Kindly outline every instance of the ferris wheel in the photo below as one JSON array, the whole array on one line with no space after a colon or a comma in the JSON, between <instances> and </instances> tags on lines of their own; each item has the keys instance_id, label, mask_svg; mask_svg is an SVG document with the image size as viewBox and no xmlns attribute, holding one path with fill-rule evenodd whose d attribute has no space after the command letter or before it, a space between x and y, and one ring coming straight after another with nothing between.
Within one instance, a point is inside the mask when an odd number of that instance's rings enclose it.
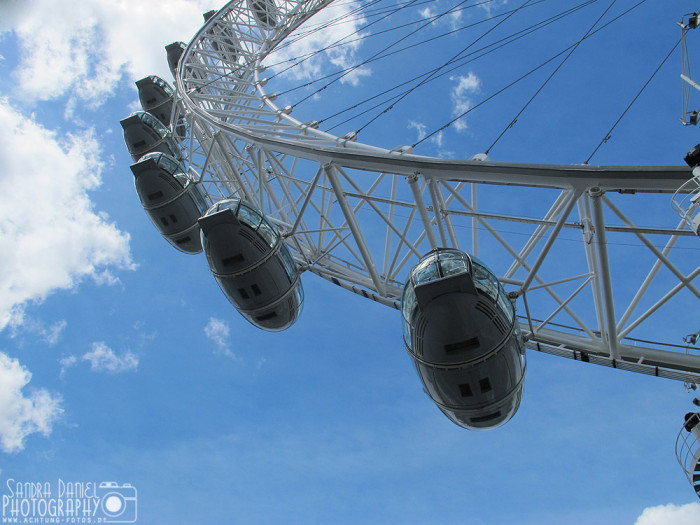
<instances>
[{"instance_id":1,"label":"ferris wheel","mask_svg":"<svg viewBox=\"0 0 700 525\"><path fill-rule=\"evenodd\" d=\"M681 166L613 166L501 163L481 154L464 161L416 154L414 146L380 147L360 142L356 131L338 135L322 130L318 121L296 120L293 105L282 105L266 62L276 51L310 30L306 24L332 0L233 0L218 11L204 14L205 23L189 44L175 43L166 48L175 83L174 90L156 76L137 82L144 111L122 122L133 159L138 192L155 225L176 248L192 254L203 250L224 293L247 319L264 329L281 330L293 324L304 300L300 275L310 272L354 293L397 310L397 328L403 321L404 341L429 396L452 421L467 428L489 428L508 421L519 405L525 371L525 349L696 385L700 383L700 355L687 345L660 343L647 336L665 309L680 308L697 312L699 267L680 246L696 241L700 207L700 170ZM642 201L669 203L672 194L681 216L671 225L649 225L650 216ZM624 248L632 243L643 248L644 256L632 260ZM536 213L517 203L535 203Z\"/></svg>"}]
</instances>

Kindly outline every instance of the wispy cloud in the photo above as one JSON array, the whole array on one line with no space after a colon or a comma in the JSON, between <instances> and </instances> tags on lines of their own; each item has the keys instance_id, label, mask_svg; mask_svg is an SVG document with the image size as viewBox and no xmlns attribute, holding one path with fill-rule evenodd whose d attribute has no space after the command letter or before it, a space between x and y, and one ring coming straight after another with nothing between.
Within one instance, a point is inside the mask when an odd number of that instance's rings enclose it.
<instances>
[{"instance_id":1,"label":"wispy cloud","mask_svg":"<svg viewBox=\"0 0 700 525\"><path fill-rule=\"evenodd\" d=\"M24 448L24 441L27 436L37 432L46 436L50 434L53 424L61 415L63 411L61 405L62 400L59 395L50 393L44 389L35 390L31 395L25 396L22 390L31 380L31 373L19 363L18 359L13 359L0 351L0 448L6 453L19 452Z\"/></svg>"},{"instance_id":2,"label":"wispy cloud","mask_svg":"<svg viewBox=\"0 0 700 525\"><path fill-rule=\"evenodd\" d=\"M70 355L59 359L59 363L61 366L60 373L60 377L64 376L66 371L77 363L78 359L76 355Z\"/></svg>"},{"instance_id":3,"label":"wispy cloud","mask_svg":"<svg viewBox=\"0 0 700 525\"><path fill-rule=\"evenodd\" d=\"M75 355L70 355L59 360L61 367L61 378L68 369L76 365L81 361L86 361L90 363L90 369L93 371L113 373L114 374L124 372L137 370L139 362L138 356L130 351L126 351L120 355L117 354L103 342L94 342L92 345L92 350L79 357Z\"/></svg>"},{"instance_id":4,"label":"wispy cloud","mask_svg":"<svg viewBox=\"0 0 700 525\"><path fill-rule=\"evenodd\" d=\"M44 340L51 346L56 344L63 330L67 326L67 322L65 320L61 320L48 327L44 328L42 326L41 334Z\"/></svg>"},{"instance_id":5,"label":"wispy cloud","mask_svg":"<svg viewBox=\"0 0 700 525\"><path fill-rule=\"evenodd\" d=\"M459 29L463 14L463 9L454 9L450 11L444 16L442 9L437 9L434 5L432 6L426 7L420 11L421 17L427 20L433 19L434 24L442 24L446 22L452 30Z\"/></svg>"},{"instance_id":6,"label":"wispy cloud","mask_svg":"<svg viewBox=\"0 0 700 525\"><path fill-rule=\"evenodd\" d=\"M449 13L448 18L450 26L453 30L460 28L462 20L463 10L456 10Z\"/></svg>"},{"instance_id":7,"label":"wispy cloud","mask_svg":"<svg viewBox=\"0 0 700 525\"><path fill-rule=\"evenodd\" d=\"M491 0L487 2L481 2L478 6L486 11L488 16L491 17L494 11L500 9L498 8L504 7L508 4L508 0Z\"/></svg>"},{"instance_id":8,"label":"wispy cloud","mask_svg":"<svg viewBox=\"0 0 700 525\"><path fill-rule=\"evenodd\" d=\"M479 91L481 83L479 79L472 71L466 76L455 76L449 78L457 83L451 91L450 96L453 105L452 112L452 116L457 117L470 109L472 105L472 101L471 96ZM465 118L461 118L453 124L457 131L463 131L467 129L467 124Z\"/></svg>"},{"instance_id":9,"label":"wispy cloud","mask_svg":"<svg viewBox=\"0 0 700 525\"><path fill-rule=\"evenodd\" d=\"M415 129L418 134L417 141L422 141L427 135L427 127L425 124L415 121L409 121L408 129ZM433 143L439 147L442 147L443 143L443 132L438 132L438 133L429 138L428 141Z\"/></svg>"},{"instance_id":10,"label":"wispy cloud","mask_svg":"<svg viewBox=\"0 0 700 525\"><path fill-rule=\"evenodd\" d=\"M138 357L129 351L128 351L119 356L103 342L96 342L92 344L92 350L86 353L82 356L82 360L90 362L91 369L97 371L104 371L114 373L136 370L139 362Z\"/></svg>"},{"instance_id":11,"label":"wispy cloud","mask_svg":"<svg viewBox=\"0 0 700 525\"><path fill-rule=\"evenodd\" d=\"M229 346L230 332L228 323L219 319L211 317L204 330L206 337L213 341L217 348L217 352L221 353L235 360L239 359L231 350Z\"/></svg>"},{"instance_id":12,"label":"wispy cloud","mask_svg":"<svg viewBox=\"0 0 700 525\"><path fill-rule=\"evenodd\" d=\"M32 334L37 336L50 346L54 346L58 341L61 334L67 325L65 320L58 321L51 325L47 326L43 321L22 315L13 317L10 321L9 325L10 331L10 337L15 338L24 333Z\"/></svg>"},{"instance_id":13,"label":"wispy cloud","mask_svg":"<svg viewBox=\"0 0 700 525\"><path fill-rule=\"evenodd\" d=\"M429 6L419 11L422 18L428 19L435 18L438 14L433 6Z\"/></svg>"}]
</instances>

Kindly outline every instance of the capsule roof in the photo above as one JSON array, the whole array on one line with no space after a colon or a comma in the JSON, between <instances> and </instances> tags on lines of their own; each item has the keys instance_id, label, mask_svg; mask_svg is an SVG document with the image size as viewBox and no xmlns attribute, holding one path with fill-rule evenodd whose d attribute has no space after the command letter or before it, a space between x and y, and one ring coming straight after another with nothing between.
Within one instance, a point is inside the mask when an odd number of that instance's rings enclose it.
<instances>
[{"instance_id":1,"label":"capsule roof","mask_svg":"<svg viewBox=\"0 0 700 525\"><path fill-rule=\"evenodd\" d=\"M260 233L271 246L277 241L278 234L275 229L270 227L268 221L264 218L262 213L252 204L242 199L236 198L231 198L219 201L210 207L200 220L202 230L206 233L209 228L217 224L228 222L223 215L219 215L212 217L220 212L227 210L231 210L237 221L246 225L255 230L261 230Z\"/></svg>"},{"instance_id":2,"label":"capsule roof","mask_svg":"<svg viewBox=\"0 0 700 525\"><path fill-rule=\"evenodd\" d=\"M164 202L166 202L174 196L181 194L182 190L186 188L195 181L195 177L190 173L182 162L171 156L161 152L153 152L145 155L136 163L132 164L130 167L136 179L138 193L144 207L147 209L154 206L159 206ZM169 189L168 194L162 191L160 197L155 199L147 195L142 195L143 191L140 191L139 178L148 173L152 173L157 177L163 172L171 177L160 177L168 181L165 187Z\"/></svg>"},{"instance_id":3,"label":"capsule roof","mask_svg":"<svg viewBox=\"0 0 700 525\"><path fill-rule=\"evenodd\" d=\"M486 294L495 301L500 298L501 302L509 303L505 298L505 293L497 278L486 265L478 259L456 249L438 248L423 256L410 272L409 282L416 287L455 275L470 273L476 289ZM507 308L512 311L512 304Z\"/></svg>"},{"instance_id":4,"label":"capsule roof","mask_svg":"<svg viewBox=\"0 0 700 525\"><path fill-rule=\"evenodd\" d=\"M470 274L470 280L473 284L473 293L479 292L489 297L493 302L497 302L500 308L511 318L514 314L514 308L501 284L491 270L478 259L456 249L439 248L430 252L420 259L410 272L409 278L404 288L405 294L404 303L411 303L405 299L413 296L413 289L417 295L423 285L461 274ZM412 305L405 304L402 308L406 318Z\"/></svg>"},{"instance_id":5,"label":"capsule roof","mask_svg":"<svg viewBox=\"0 0 700 525\"><path fill-rule=\"evenodd\" d=\"M135 167L145 165L147 161L153 162L158 168L171 174L182 172L187 173L187 168L183 162L169 155L159 152L145 154L137 163L131 165L132 171L133 171Z\"/></svg>"},{"instance_id":6,"label":"capsule roof","mask_svg":"<svg viewBox=\"0 0 700 525\"><path fill-rule=\"evenodd\" d=\"M420 259L416 266L411 270L410 279L413 284L417 286L446 277L459 274L471 272L471 259L467 254L458 250L442 248L430 252Z\"/></svg>"},{"instance_id":7,"label":"capsule roof","mask_svg":"<svg viewBox=\"0 0 700 525\"><path fill-rule=\"evenodd\" d=\"M231 209L235 214L240 204L241 199L237 198L230 198L221 200L213 204L207 211L204 216L208 216L227 209Z\"/></svg>"}]
</instances>

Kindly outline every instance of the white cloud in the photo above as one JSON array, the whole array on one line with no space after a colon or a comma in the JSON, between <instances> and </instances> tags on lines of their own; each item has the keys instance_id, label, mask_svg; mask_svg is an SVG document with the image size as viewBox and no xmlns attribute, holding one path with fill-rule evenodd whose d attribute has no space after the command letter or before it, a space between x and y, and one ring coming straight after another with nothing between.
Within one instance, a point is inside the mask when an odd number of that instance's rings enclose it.
<instances>
[{"instance_id":1,"label":"white cloud","mask_svg":"<svg viewBox=\"0 0 700 525\"><path fill-rule=\"evenodd\" d=\"M67 323L65 320L61 320L52 325L48 327L42 327L40 333L43 338L48 344L52 346L56 344L60 335L63 330L67 325Z\"/></svg>"},{"instance_id":2,"label":"white cloud","mask_svg":"<svg viewBox=\"0 0 700 525\"><path fill-rule=\"evenodd\" d=\"M347 42L314 55L311 59L301 61L284 74L296 80L309 80L317 78L330 70L335 71L353 67L359 61L357 53L361 44L361 27L366 24L366 20L356 14L346 16L358 8L359 2L354 1L332 4L318 13L309 21L298 29L296 33L305 34L303 38L295 39L291 36L292 45L285 46L273 53L267 61L272 64L285 61L277 70L287 69L291 62L285 62L301 57L306 57L338 42ZM362 78L371 74L370 68L366 66L356 68L339 80L343 83L358 85ZM330 23L338 19L339 23ZM310 27L316 30L309 31Z\"/></svg>"},{"instance_id":3,"label":"white cloud","mask_svg":"<svg viewBox=\"0 0 700 525\"><path fill-rule=\"evenodd\" d=\"M437 16L437 12L435 11L434 7L430 6L425 8L420 11L420 15L422 18L429 19L435 18Z\"/></svg>"},{"instance_id":4,"label":"white cloud","mask_svg":"<svg viewBox=\"0 0 700 525\"><path fill-rule=\"evenodd\" d=\"M50 434L53 423L62 415L61 400L60 395L52 395L44 389L37 390L27 397L23 394L22 389L31 381L31 373L18 363L18 359L12 359L0 351L0 447L4 452L9 453L21 451L24 447L24 439L31 434L38 432L46 436Z\"/></svg>"},{"instance_id":5,"label":"white cloud","mask_svg":"<svg viewBox=\"0 0 700 525\"><path fill-rule=\"evenodd\" d=\"M230 330L227 323L219 319L211 318L205 328L205 335L217 344L217 346L224 347L228 346L228 341L230 334Z\"/></svg>"},{"instance_id":6,"label":"white cloud","mask_svg":"<svg viewBox=\"0 0 700 525\"><path fill-rule=\"evenodd\" d=\"M20 65L16 73L18 83L16 95L29 100L50 100L66 95L70 97L69 108L79 101L93 107L101 105L125 73L133 80L155 73L166 79L170 77L164 46L174 41L189 41L203 23L202 13L210 8L210 3L204 0L170 0L165 8L160 0L125 1L121 0L96 0L89 2L78 0L32 0L21 8L11 2L7 9L9 16L4 24L0 23L0 32L12 29L19 39L20 53Z\"/></svg>"},{"instance_id":7,"label":"white cloud","mask_svg":"<svg viewBox=\"0 0 700 525\"><path fill-rule=\"evenodd\" d=\"M452 113L455 118L469 110L472 104L471 95L478 92L480 87L480 80L472 71L466 76L449 77L451 81L457 81L457 85L452 89L450 95L453 105ZM464 131L467 127L466 121L462 117L453 124L457 131Z\"/></svg>"},{"instance_id":8,"label":"white cloud","mask_svg":"<svg viewBox=\"0 0 700 525\"><path fill-rule=\"evenodd\" d=\"M439 12L434 6L429 6L419 11L421 17L427 20L431 20L435 24L442 24L446 21L452 30L456 30L460 28L464 8L454 8L445 14L440 8Z\"/></svg>"},{"instance_id":9,"label":"white cloud","mask_svg":"<svg viewBox=\"0 0 700 525\"><path fill-rule=\"evenodd\" d=\"M54 346L57 342L62 332L68 324L65 320L56 321L53 325L47 326L43 321L26 317L15 316L9 323L9 327L11 331L10 336L14 338L21 333L28 333L37 335L50 346Z\"/></svg>"},{"instance_id":10,"label":"white cloud","mask_svg":"<svg viewBox=\"0 0 700 525\"><path fill-rule=\"evenodd\" d=\"M460 28L462 24L462 18L463 12L460 8L459 10L452 11L448 14L448 18L450 25L451 29L456 30Z\"/></svg>"},{"instance_id":11,"label":"white cloud","mask_svg":"<svg viewBox=\"0 0 700 525\"><path fill-rule=\"evenodd\" d=\"M61 366L60 377L64 377L67 370L72 367L77 365L81 361L86 361L90 363L91 370L98 372L118 373L137 370L139 362L138 356L130 351L126 351L122 355L118 355L103 342L94 342L92 345L92 350L79 357L75 355L69 355L58 360Z\"/></svg>"},{"instance_id":12,"label":"white cloud","mask_svg":"<svg viewBox=\"0 0 700 525\"><path fill-rule=\"evenodd\" d=\"M508 4L508 0L493 0L489 2L482 2L478 5L487 12L487 16L491 17L493 15L493 11L497 10L502 7L504 7Z\"/></svg>"},{"instance_id":13,"label":"white cloud","mask_svg":"<svg viewBox=\"0 0 700 525\"><path fill-rule=\"evenodd\" d=\"M669 504L646 508L636 521L634 525L695 525L700 523L700 503L695 502L684 505L680 505Z\"/></svg>"},{"instance_id":14,"label":"white cloud","mask_svg":"<svg viewBox=\"0 0 700 525\"><path fill-rule=\"evenodd\" d=\"M422 123L414 121L409 121L408 129L414 129L418 132L418 136L417 141L422 141L426 137L427 133L427 126ZM431 142L435 144L439 147L442 147L443 143L443 131L437 133L428 139L428 142Z\"/></svg>"},{"instance_id":15,"label":"white cloud","mask_svg":"<svg viewBox=\"0 0 700 525\"><path fill-rule=\"evenodd\" d=\"M235 360L238 360L237 356L230 350L229 346L230 330L227 323L219 319L211 317L204 330L206 336L216 344L218 352L219 352Z\"/></svg>"},{"instance_id":16,"label":"white cloud","mask_svg":"<svg viewBox=\"0 0 700 525\"><path fill-rule=\"evenodd\" d=\"M77 364L77 357L74 355L70 355L59 360L59 364L61 365L60 377L64 377L64 375L67 369Z\"/></svg>"},{"instance_id":17,"label":"white cloud","mask_svg":"<svg viewBox=\"0 0 700 525\"><path fill-rule=\"evenodd\" d=\"M427 134L427 127L425 124L414 121L410 121L408 125L408 129L415 129L418 133L418 141L423 140Z\"/></svg>"},{"instance_id":18,"label":"white cloud","mask_svg":"<svg viewBox=\"0 0 700 525\"><path fill-rule=\"evenodd\" d=\"M92 350L84 354L81 358L84 361L89 361L93 371L104 371L114 373L136 370L139 362L137 356L129 351L126 352L120 356L116 355L112 349L107 346L104 342L96 342L92 344Z\"/></svg>"},{"instance_id":19,"label":"white cloud","mask_svg":"<svg viewBox=\"0 0 700 525\"><path fill-rule=\"evenodd\" d=\"M95 0L87 3L82 0L33 0L29 8L29 2L10 2L5 21L0 21L0 32L12 30L19 40L20 62L14 74L17 82L15 96L27 101L48 100L68 96L66 115L71 117L78 106L96 108L106 100L124 76L135 80L154 73L171 82L164 46L174 41L189 41L203 24L202 13L212 8L209 0L170 0L164 10L162 0L125 1L121 0ZM327 28L312 32L275 54L273 61L290 59L313 53L340 40L356 40L365 21L361 16L346 16L358 7L359 2L344 2L324 9L298 31L304 31L304 27L318 27L335 20L340 20ZM289 74L296 79L316 78L323 71L347 68L355 64L360 40L329 49L291 70ZM345 83L358 84L361 78L370 74L370 68L359 66L340 80ZM5 13L0 11L0 20Z\"/></svg>"},{"instance_id":20,"label":"white cloud","mask_svg":"<svg viewBox=\"0 0 700 525\"><path fill-rule=\"evenodd\" d=\"M99 186L102 167L99 145L90 132L58 139L54 133L16 111L6 100L0 99L0 156L3 160L3 170L0 179L0 267L4 270L0 274L0 331L10 322L21 323L27 301L41 301L54 290L74 288L85 276L98 282L115 282L113 269L133 269L129 246L129 234L118 230L105 214L94 211L87 192Z\"/></svg>"}]
</instances>

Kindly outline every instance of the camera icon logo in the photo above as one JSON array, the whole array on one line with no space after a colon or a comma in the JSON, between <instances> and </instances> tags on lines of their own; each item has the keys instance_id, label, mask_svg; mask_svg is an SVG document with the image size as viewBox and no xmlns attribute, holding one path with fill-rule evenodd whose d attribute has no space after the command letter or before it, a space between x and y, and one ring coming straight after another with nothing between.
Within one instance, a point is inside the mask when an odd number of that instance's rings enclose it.
<instances>
[{"instance_id":1,"label":"camera icon logo","mask_svg":"<svg viewBox=\"0 0 700 525\"><path fill-rule=\"evenodd\" d=\"M132 523L136 521L137 515L137 493L136 488L127 483L120 485L115 482L101 482L98 487L97 492L101 497L100 508L104 516L103 523Z\"/></svg>"}]
</instances>

